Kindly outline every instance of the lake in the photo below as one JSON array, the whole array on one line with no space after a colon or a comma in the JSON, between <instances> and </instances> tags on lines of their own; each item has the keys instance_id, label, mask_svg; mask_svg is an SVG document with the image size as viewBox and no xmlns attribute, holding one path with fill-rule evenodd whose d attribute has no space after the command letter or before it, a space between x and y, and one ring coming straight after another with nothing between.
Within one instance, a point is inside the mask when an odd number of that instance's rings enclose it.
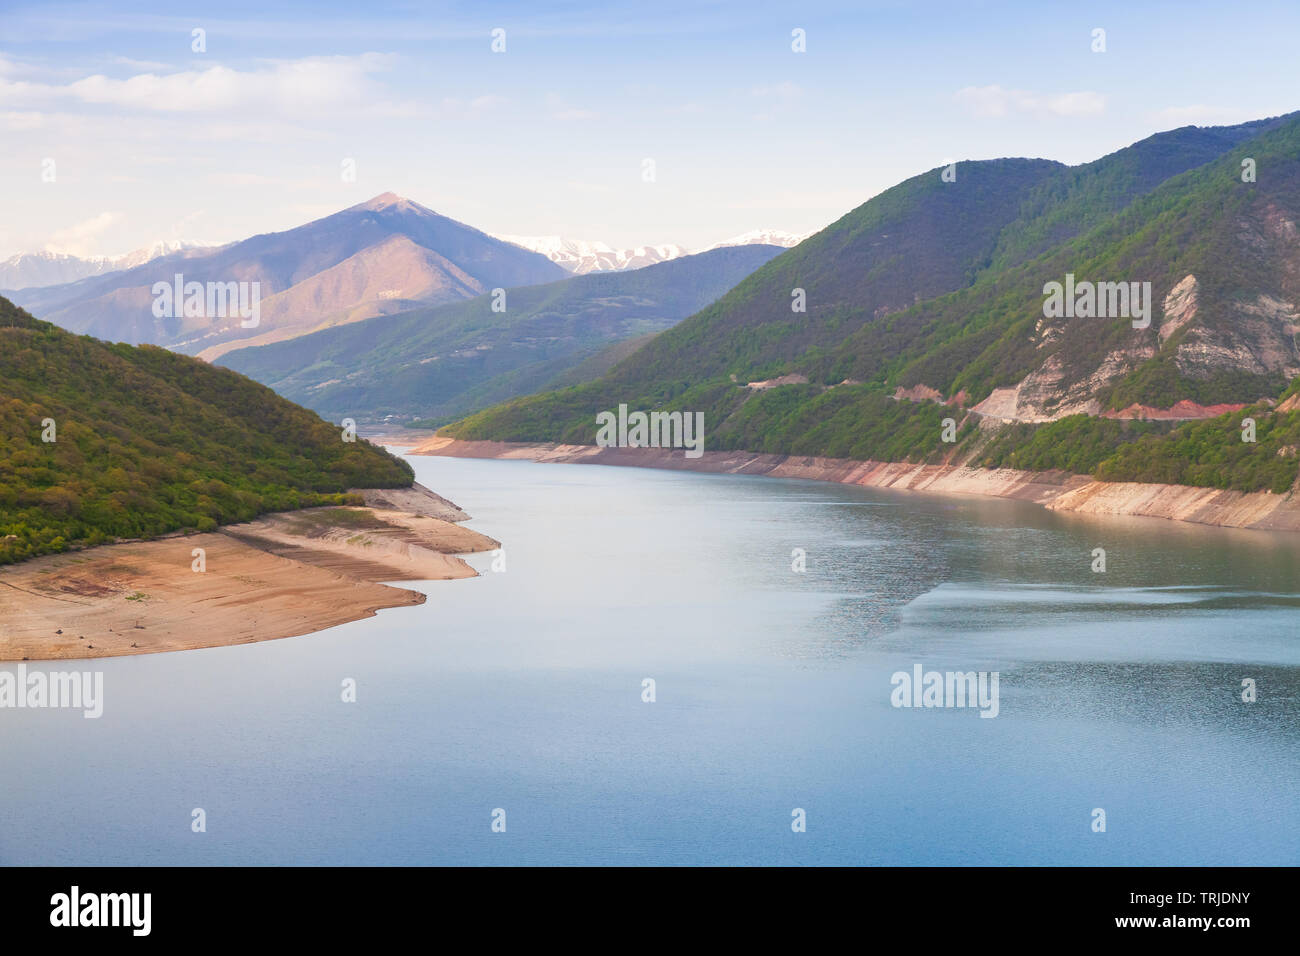
<instances>
[{"instance_id":1,"label":"lake","mask_svg":"<svg viewBox=\"0 0 1300 956\"><path fill-rule=\"evenodd\" d=\"M104 673L104 716L86 721L79 711L0 710L0 862L11 864L1085 864L1300 864L1300 538L1158 521L1061 515L1021 502L884 491L805 481L532 462L411 458L419 480L474 515L469 525L504 542L504 558L470 557L482 578L415 585L429 601L307 636L244 646L94 661ZM998 674L996 718L975 707L899 707L893 675L921 672ZM205 810L206 833L191 832L193 809ZM341 700L344 680L356 681L356 702ZM1244 680L1254 681L1256 700L1242 701ZM495 810L504 810L505 832L493 832Z\"/></svg>"}]
</instances>

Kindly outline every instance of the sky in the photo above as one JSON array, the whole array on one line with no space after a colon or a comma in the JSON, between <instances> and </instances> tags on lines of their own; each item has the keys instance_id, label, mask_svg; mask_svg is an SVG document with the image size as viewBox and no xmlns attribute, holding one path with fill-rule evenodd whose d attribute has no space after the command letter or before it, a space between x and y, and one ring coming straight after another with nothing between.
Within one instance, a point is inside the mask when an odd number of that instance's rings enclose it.
<instances>
[{"instance_id":1,"label":"sky","mask_svg":"<svg viewBox=\"0 0 1300 956\"><path fill-rule=\"evenodd\" d=\"M758 227L801 233L821 228L890 186L952 160L1028 156L1084 163L1164 129L1240 122L1300 109L1300 3L1098 2L710 2L706 0L444 3L222 1L212 4L0 0L0 257L41 249L83 255L116 255L161 239L232 240L297 226L390 190L489 233L595 239L623 247L671 242L695 249ZM504 30L504 51L493 51L493 30Z\"/></svg>"}]
</instances>

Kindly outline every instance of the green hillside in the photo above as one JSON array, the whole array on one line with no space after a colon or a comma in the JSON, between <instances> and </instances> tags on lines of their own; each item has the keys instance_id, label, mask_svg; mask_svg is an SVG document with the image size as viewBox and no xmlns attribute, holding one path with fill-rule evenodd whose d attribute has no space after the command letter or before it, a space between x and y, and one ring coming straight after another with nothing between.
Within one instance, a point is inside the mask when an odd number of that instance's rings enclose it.
<instances>
[{"instance_id":1,"label":"green hillside","mask_svg":"<svg viewBox=\"0 0 1300 956\"><path fill-rule=\"evenodd\" d=\"M221 363L272 387L285 396L332 417L350 416L359 420L419 417L442 421L585 374L594 377L608 369L604 351L613 343L662 331L718 297L781 251L777 246L753 245L718 249L636 270L575 276L555 283L507 290L502 311L493 311L493 296L367 320L275 344L238 350L223 357Z\"/></svg>"},{"instance_id":2,"label":"green hillside","mask_svg":"<svg viewBox=\"0 0 1300 956\"><path fill-rule=\"evenodd\" d=\"M943 184L936 171L888 191L761 269L718 302L656 338L595 382L502 404L443 429L453 437L592 443L597 412L627 403L631 408L704 411L708 448L864 459L951 461L1088 471L1119 479L1189 483L1251 490L1288 488L1296 476L1294 417L1259 405L1260 443L1241 443L1237 422L1250 411L1180 426L1125 423L1091 416L1137 403L1166 409L1178 401L1251 404L1280 395L1300 369L1294 331L1300 288L1300 117L1292 116L1220 130L1181 130L1159 135L1083 167L961 163L956 183ZM879 237L860 227L944 187L950 190L953 229L943 237L930 235L928 217L893 219L891 229L916 227L913 259L932 264L969 260L981 242L989 257L965 285L932 295L916 282L915 301L890 309L879 290L894 282L905 292L913 266L878 264L879 279L867 280ZM1044 318L1044 284L1070 273L1089 279L1151 282L1151 327L1135 330L1127 319ZM1005 425L966 411L997 390L1013 390L1016 403L1032 392L1031 420L1064 415L1077 406L1088 412L1054 422ZM958 241L966 223L1004 221L1009 224L954 257L945 239ZM1166 299L1175 288L1192 289L1192 307L1163 329ZM826 278L809 279L809 250L836 251L838 264ZM790 373L805 375L810 383L753 391L743 382ZM931 388L951 404L895 400L896 389ZM789 313L789 288L806 284L809 315ZM940 422L950 416L962 425L955 445L942 442ZM1241 163L1248 156L1258 165L1258 181L1242 182ZM1000 185L1015 192L1016 202L988 201Z\"/></svg>"},{"instance_id":3,"label":"green hillside","mask_svg":"<svg viewBox=\"0 0 1300 956\"><path fill-rule=\"evenodd\" d=\"M876 196L756 272L727 295L666 333L619 367L613 375L623 382L696 382L728 372L749 381L778 374L800 356L833 349L858 330L876 326L882 318L998 275L1094 228L1170 178L1210 162L1241 143L1284 124L1281 118L1207 130L1191 127L1161 133L1088 164L1072 167L1044 160L1010 159L957 163L955 182L943 182L938 168L916 176ZM798 287L806 290L807 313L791 311L791 292Z\"/></svg>"},{"instance_id":4,"label":"green hillside","mask_svg":"<svg viewBox=\"0 0 1300 956\"><path fill-rule=\"evenodd\" d=\"M341 430L240 375L155 347L112 344L70 333L36 319L0 297L0 564L120 538L144 538L184 529L206 530L267 512L349 501L348 487L409 487L414 477L408 465L364 441L342 442ZM53 420L55 442L42 441L46 420Z\"/></svg>"}]
</instances>

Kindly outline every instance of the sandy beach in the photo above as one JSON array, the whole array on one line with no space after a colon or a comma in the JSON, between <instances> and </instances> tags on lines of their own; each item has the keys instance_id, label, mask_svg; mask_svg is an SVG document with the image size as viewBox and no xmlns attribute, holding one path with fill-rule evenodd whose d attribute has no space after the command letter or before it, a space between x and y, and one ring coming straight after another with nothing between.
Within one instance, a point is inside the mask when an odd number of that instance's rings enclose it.
<instances>
[{"instance_id":1,"label":"sandy beach","mask_svg":"<svg viewBox=\"0 0 1300 956\"><path fill-rule=\"evenodd\" d=\"M36 559L0 569L0 661L99 658L241 644L301 635L373 615L380 609L424 603L423 593L380 583L386 581L448 580L477 576L473 568L455 555L495 550L498 541L454 523L468 518L457 506L417 485L413 489L365 491L366 507L321 508L275 514L213 532L104 546Z\"/></svg>"}]
</instances>

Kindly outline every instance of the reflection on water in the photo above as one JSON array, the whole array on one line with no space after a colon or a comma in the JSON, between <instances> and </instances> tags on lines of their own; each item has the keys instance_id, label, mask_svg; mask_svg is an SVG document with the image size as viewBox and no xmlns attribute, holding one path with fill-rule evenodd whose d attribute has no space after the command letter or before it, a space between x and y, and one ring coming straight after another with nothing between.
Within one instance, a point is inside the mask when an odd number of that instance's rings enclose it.
<instances>
[{"instance_id":1,"label":"reflection on water","mask_svg":"<svg viewBox=\"0 0 1300 956\"><path fill-rule=\"evenodd\" d=\"M876 491L809 482L517 462L412 459L421 481L459 503L506 548L507 572L489 573L490 556L472 557L481 579L422 585L429 602L307 637L250 646L104 661L107 706L99 722L57 712L0 711L0 762L20 770L0 792L0 861L19 863L1184 863L1300 863L1300 644L1296 632L1300 538L1153 521L1060 515L1025 503ZM1001 702L996 720L963 709L894 709L889 677L917 665L940 671L999 671ZM209 833L190 833L190 809L207 810ZM507 808L507 834L490 833L490 812ZM1108 833L1090 832L1092 808L1107 809ZM790 832L792 808L808 811L808 833ZM357 680L357 704L339 702L342 679ZM645 677L656 680L656 702L641 701ZM1092 572L1095 548L1106 550L1106 573ZM1255 682L1258 700L1241 701L1244 679ZM791 570L801 548L807 571Z\"/></svg>"}]
</instances>

